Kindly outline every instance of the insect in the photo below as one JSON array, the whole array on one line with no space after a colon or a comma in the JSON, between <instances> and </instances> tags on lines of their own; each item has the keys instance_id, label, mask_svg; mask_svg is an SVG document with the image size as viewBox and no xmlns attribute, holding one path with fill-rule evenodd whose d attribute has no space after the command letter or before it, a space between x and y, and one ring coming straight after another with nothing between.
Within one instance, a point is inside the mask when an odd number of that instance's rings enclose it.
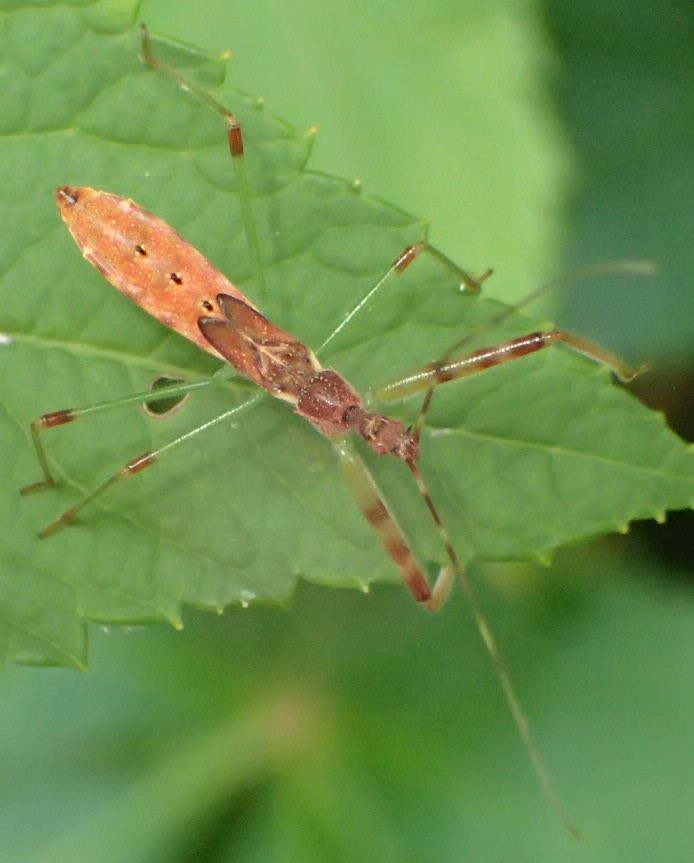
<instances>
[{"instance_id":1,"label":"insect","mask_svg":"<svg viewBox=\"0 0 694 863\"><path fill-rule=\"evenodd\" d=\"M172 328L210 354L228 362L237 372L289 406L332 442L346 480L360 508L416 601L431 611L443 604L456 580L462 585L541 783L566 824L572 829L542 762L523 711L475 593L419 467L421 432L435 387L561 343L612 369L624 381L637 373L602 348L560 330L538 331L460 356L449 356L381 386L374 394L389 399L424 391L426 395L417 423L411 429L398 419L370 410L364 400L337 370L323 367L314 351L267 319L260 309L171 228L130 200L90 188L64 185L55 192L60 213L85 258L122 292L166 326ZM400 460L413 478L440 537L448 561L431 586L395 516L379 490L372 474L349 438L359 436L377 455L391 455ZM237 172L245 226L260 299L265 291L244 166L243 134L233 115L219 102L152 54L146 28L142 28L142 53L145 61L209 103L225 119L231 156ZM83 509L117 483L154 465L162 453L212 424L243 413L258 399L254 396L206 424L156 450L139 454L40 532L43 539L76 519ZM404 271L418 256L429 253L452 272L468 292L477 293L488 273L472 277L423 241L406 249L375 286L362 297L318 349L318 353L352 322L384 282ZM98 405L46 413L33 422L30 430L44 479L23 489L24 494L55 483L42 440L43 430L65 424L102 406ZM167 396L192 390L200 384L184 384L166 389Z\"/></svg>"}]
</instances>

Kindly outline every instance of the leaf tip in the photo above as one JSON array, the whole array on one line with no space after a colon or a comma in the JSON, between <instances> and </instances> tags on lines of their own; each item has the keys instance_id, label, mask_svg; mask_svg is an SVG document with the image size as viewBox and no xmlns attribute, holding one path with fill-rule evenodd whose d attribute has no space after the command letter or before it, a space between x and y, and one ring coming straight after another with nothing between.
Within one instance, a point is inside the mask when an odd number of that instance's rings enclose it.
<instances>
[{"instance_id":1,"label":"leaf tip","mask_svg":"<svg viewBox=\"0 0 694 863\"><path fill-rule=\"evenodd\" d=\"M181 617L178 611L166 615L166 618L170 624L175 630L180 631L184 630L184 625Z\"/></svg>"}]
</instances>

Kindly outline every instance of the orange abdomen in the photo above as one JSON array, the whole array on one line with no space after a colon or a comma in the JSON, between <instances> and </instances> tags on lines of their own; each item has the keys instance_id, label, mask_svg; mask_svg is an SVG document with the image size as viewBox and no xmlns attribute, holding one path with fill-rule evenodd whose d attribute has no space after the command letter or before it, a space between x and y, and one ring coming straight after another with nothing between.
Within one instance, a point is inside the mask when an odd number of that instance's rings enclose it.
<instances>
[{"instance_id":1,"label":"orange abdomen","mask_svg":"<svg viewBox=\"0 0 694 863\"><path fill-rule=\"evenodd\" d=\"M168 225L127 198L85 187L61 186L56 193L60 213L85 258L99 270L110 283L166 326L181 334L206 351L216 356L221 356L202 335L197 324L198 318L219 313L216 296L221 293L233 296L254 308L253 304L197 250Z\"/></svg>"}]
</instances>

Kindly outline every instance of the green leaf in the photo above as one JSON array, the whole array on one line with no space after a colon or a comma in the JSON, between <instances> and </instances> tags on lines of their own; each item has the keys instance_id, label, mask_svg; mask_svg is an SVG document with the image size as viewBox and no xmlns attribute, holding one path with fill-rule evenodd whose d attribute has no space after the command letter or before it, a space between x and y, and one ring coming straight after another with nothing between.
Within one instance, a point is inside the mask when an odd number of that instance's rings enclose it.
<instances>
[{"instance_id":1,"label":"green leaf","mask_svg":"<svg viewBox=\"0 0 694 863\"><path fill-rule=\"evenodd\" d=\"M1 619L5 654L19 662L82 665L85 660L84 620L123 622L168 620L179 626L183 603L221 611L228 603L287 599L299 578L336 586L364 586L398 576L340 480L331 445L284 405L267 397L245 416L197 436L149 469L100 498L76 523L40 543L35 533L135 455L162 445L246 397L246 386L210 387L165 421L154 419L131 407L115 409L44 434L61 487L19 500L16 489L39 478L28 430L37 414L141 392L161 374L201 381L217 366L211 358L155 322L111 288L81 257L57 216L52 191L61 184L87 185L130 196L172 224L252 297L256 298L221 117L140 62L134 3L3 7L2 10L8 104L2 115L0 200L8 227L0 251L3 344L0 353L3 451L14 455L2 463L3 520L16 526L2 536ZM589 362L554 349L437 391L423 443L422 468L464 559L548 558L555 546L627 526L629 521L688 506L694 497L693 454L654 416ZM227 89L221 95L242 122L268 284L265 312L282 327L316 348L405 246L426 234L423 222L383 202L361 197L347 181L304 170L314 133L298 131L273 117L253 98ZM392 375L440 356L470 328L476 345L533 330L538 324L512 317L480 339L480 324L498 317L499 304L462 295L450 277L431 262L419 262L377 296L324 356L364 391ZM367 456L424 562L443 561L435 530L404 466ZM171 44L155 43L155 50L211 87L223 74L223 64ZM417 415L417 399L392 409L409 421Z\"/></svg>"}]
</instances>

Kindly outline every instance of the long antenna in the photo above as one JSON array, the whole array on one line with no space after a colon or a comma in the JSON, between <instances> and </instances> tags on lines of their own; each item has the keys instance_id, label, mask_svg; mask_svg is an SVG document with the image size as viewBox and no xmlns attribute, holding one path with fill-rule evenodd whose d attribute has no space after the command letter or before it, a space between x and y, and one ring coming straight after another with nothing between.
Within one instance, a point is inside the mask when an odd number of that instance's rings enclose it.
<instances>
[{"instance_id":1,"label":"long antenna","mask_svg":"<svg viewBox=\"0 0 694 863\"><path fill-rule=\"evenodd\" d=\"M522 739L528 751L532 765L546 796L569 832L579 841L583 837L572 822L553 782L550 777L531 730L525 713L511 681L507 668L485 616L476 592L456 552L447 529L416 463L412 461L406 462L414 477L420 492L436 525L455 576L461 584L471 608L479 632L492 661L505 696Z\"/></svg>"}]
</instances>

